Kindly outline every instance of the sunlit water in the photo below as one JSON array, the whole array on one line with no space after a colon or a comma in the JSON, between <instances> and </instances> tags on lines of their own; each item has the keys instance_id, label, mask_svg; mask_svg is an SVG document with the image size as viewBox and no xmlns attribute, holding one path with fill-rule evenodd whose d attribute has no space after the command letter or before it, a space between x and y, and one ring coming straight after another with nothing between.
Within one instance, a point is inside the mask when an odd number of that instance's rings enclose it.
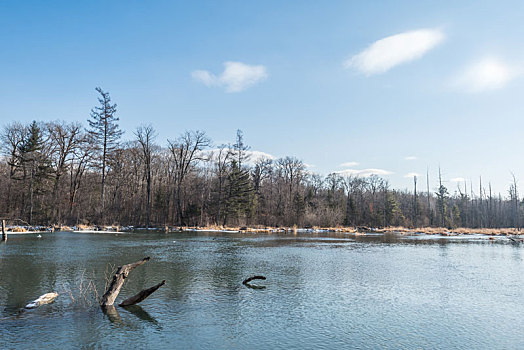
<instances>
[{"instance_id":1,"label":"sunlit water","mask_svg":"<svg viewBox=\"0 0 524 350\"><path fill-rule=\"evenodd\" d=\"M404 239L393 236L356 237L350 236L221 234L217 233L180 233L102 234L57 233L53 234L10 236L7 244L0 244L0 348L93 348L268 349L425 348L524 348L524 278L523 247L505 242L482 240ZM128 309L117 307L118 315L107 315L97 306L78 299L79 282L94 279L101 293L104 287L106 270L110 264L119 265L136 261L150 255L151 260L131 273L117 302L165 279L167 284L139 305ZM32 310L20 311L27 303L52 290L61 293L55 303ZM252 289L241 284L242 280L255 274L265 275L268 280L255 282L263 289Z\"/></svg>"}]
</instances>

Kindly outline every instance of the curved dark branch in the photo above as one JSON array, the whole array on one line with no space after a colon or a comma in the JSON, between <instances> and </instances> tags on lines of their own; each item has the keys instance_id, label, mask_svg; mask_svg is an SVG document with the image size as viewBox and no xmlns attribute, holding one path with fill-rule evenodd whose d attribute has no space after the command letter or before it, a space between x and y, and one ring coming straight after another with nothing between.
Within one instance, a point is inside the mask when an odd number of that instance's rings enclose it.
<instances>
[{"instance_id":1,"label":"curved dark branch","mask_svg":"<svg viewBox=\"0 0 524 350\"><path fill-rule=\"evenodd\" d=\"M246 279L241 283L245 285L246 285L253 280L259 279L260 280L266 280L266 277L260 275L257 275L250 277Z\"/></svg>"}]
</instances>

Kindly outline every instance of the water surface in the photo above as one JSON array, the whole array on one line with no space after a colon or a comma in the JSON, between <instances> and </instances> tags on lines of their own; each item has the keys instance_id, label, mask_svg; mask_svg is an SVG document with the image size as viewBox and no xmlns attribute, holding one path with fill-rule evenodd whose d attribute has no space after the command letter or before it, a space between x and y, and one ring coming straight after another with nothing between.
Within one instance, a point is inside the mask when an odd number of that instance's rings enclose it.
<instances>
[{"instance_id":1,"label":"water surface","mask_svg":"<svg viewBox=\"0 0 524 350\"><path fill-rule=\"evenodd\" d=\"M122 234L64 233L10 236L7 244L0 244L0 348L111 348L121 346L138 348L227 349L243 349L426 348L524 348L524 307L522 300L524 290L523 247L500 241L400 238L393 235L356 237L345 235L258 235L184 232L167 234L161 233ZM122 300L165 279L167 284L138 306L125 309L117 307L117 315L107 315L88 300L79 300L79 285L92 279L102 293L108 267L136 261L150 255L151 260L131 273L117 301ZM20 311L27 303L52 290L61 293L55 303L32 310ZM253 282L266 288L253 289L242 285L242 280L256 273L266 276L267 280Z\"/></svg>"}]
</instances>

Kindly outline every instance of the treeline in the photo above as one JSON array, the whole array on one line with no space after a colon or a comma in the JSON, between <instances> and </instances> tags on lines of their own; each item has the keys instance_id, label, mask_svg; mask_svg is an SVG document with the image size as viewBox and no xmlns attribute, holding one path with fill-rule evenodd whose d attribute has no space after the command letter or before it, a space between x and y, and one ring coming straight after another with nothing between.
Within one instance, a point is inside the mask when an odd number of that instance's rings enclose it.
<instances>
[{"instance_id":1,"label":"treeline","mask_svg":"<svg viewBox=\"0 0 524 350\"><path fill-rule=\"evenodd\" d=\"M489 184L487 189L480 186L477 196L458 189L452 196L440 180L436 193L417 190L417 177L412 191L400 191L391 188L387 180L376 176L365 177L344 176L335 173L324 176L307 171L304 162L294 157L275 159L254 156L245 142L243 134L239 129L232 144L214 146L203 131L187 131L168 141L166 148L157 144L157 134L151 125L139 126L127 142L122 141L123 134L118 125L117 109L106 92L98 88L98 105L92 109L86 128L79 123L62 121L22 123L14 122L4 125L0 139L3 157L0 167L0 217L22 219L33 225L66 224L100 224L154 226L165 225L203 226L214 225L316 226L329 227L344 225L379 227L383 226L508 227L520 227L522 208L515 181L509 188L509 198L492 194Z\"/></svg>"}]
</instances>

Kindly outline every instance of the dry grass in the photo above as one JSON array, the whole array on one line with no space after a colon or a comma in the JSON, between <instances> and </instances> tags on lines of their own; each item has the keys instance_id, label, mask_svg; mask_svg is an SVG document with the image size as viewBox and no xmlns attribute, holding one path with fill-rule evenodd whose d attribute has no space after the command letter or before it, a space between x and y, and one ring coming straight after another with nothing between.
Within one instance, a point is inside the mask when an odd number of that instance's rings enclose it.
<instances>
[{"instance_id":1,"label":"dry grass","mask_svg":"<svg viewBox=\"0 0 524 350\"><path fill-rule=\"evenodd\" d=\"M388 227L383 229L385 233L386 232L414 233L422 233L430 235L438 234L443 235L468 235L472 234L495 235L513 235L518 233L517 229L511 228L456 228L452 229L441 227L426 227L410 229L402 227Z\"/></svg>"},{"instance_id":2,"label":"dry grass","mask_svg":"<svg viewBox=\"0 0 524 350\"><path fill-rule=\"evenodd\" d=\"M519 233L515 228L459 228L451 229L443 227L428 227L410 228L399 226L393 226L381 228L357 227L337 226L339 227L323 227L315 226L311 228L315 232L335 232L339 233L362 234L367 232L384 233L391 233L410 234L421 233L431 235L439 234L444 236L455 235L481 234L488 235L513 235ZM251 233L296 233L304 229L296 226L290 227L268 227L264 226L244 227L209 225L204 227L180 227L181 230L194 230L244 232Z\"/></svg>"},{"instance_id":3,"label":"dry grass","mask_svg":"<svg viewBox=\"0 0 524 350\"><path fill-rule=\"evenodd\" d=\"M98 304L100 299L98 289L96 285L95 280L94 271L91 272L91 274L86 273L86 270L83 270L78 280L75 284L67 286L69 287L64 286L64 290L61 291L60 294L68 294L73 305L83 307L87 307Z\"/></svg>"}]
</instances>

